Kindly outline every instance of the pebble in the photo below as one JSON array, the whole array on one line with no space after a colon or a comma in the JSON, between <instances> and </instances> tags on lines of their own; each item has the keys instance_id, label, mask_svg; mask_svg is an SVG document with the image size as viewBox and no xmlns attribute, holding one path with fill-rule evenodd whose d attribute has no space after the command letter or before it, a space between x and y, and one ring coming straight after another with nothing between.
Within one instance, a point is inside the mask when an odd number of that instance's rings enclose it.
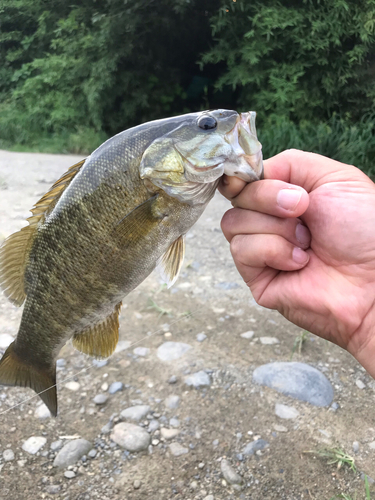
<instances>
[{"instance_id":1,"label":"pebble","mask_svg":"<svg viewBox=\"0 0 375 500\"><path fill-rule=\"evenodd\" d=\"M168 379L168 383L171 384L175 384L177 381L178 380L176 376L174 375L173 375Z\"/></svg>"},{"instance_id":2,"label":"pebble","mask_svg":"<svg viewBox=\"0 0 375 500\"><path fill-rule=\"evenodd\" d=\"M46 444L47 440L45 437L37 436L33 436L26 440L22 446L23 450L30 454L35 454Z\"/></svg>"},{"instance_id":3,"label":"pebble","mask_svg":"<svg viewBox=\"0 0 375 500\"><path fill-rule=\"evenodd\" d=\"M170 409L174 409L178 408L180 400L180 397L177 395L169 395L165 400L165 406Z\"/></svg>"},{"instance_id":4,"label":"pebble","mask_svg":"<svg viewBox=\"0 0 375 500\"><path fill-rule=\"evenodd\" d=\"M160 360L165 361L172 361L180 358L192 348L192 346L186 343L174 342L169 341L162 344L157 350L157 356Z\"/></svg>"},{"instance_id":5,"label":"pebble","mask_svg":"<svg viewBox=\"0 0 375 500\"><path fill-rule=\"evenodd\" d=\"M180 423L178 419L174 417L170 419L169 424L172 427L176 428L180 426Z\"/></svg>"},{"instance_id":6,"label":"pebble","mask_svg":"<svg viewBox=\"0 0 375 500\"><path fill-rule=\"evenodd\" d=\"M18 459L17 464L19 467L23 467L25 466L27 461L25 460L19 460Z\"/></svg>"},{"instance_id":7,"label":"pebble","mask_svg":"<svg viewBox=\"0 0 375 500\"><path fill-rule=\"evenodd\" d=\"M123 390L124 384L121 382L113 382L109 387L108 392L111 394L115 394L116 392L121 391Z\"/></svg>"},{"instance_id":8,"label":"pebble","mask_svg":"<svg viewBox=\"0 0 375 500\"><path fill-rule=\"evenodd\" d=\"M212 443L213 446L215 447L219 445L219 440L217 439L215 439Z\"/></svg>"},{"instance_id":9,"label":"pebble","mask_svg":"<svg viewBox=\"0 0 375 500\"><path fill-rule=\"evenodd\" d=\"M299 411L295 408L294 407L281 404L277 403L275 406L275 414L279 417L283 419L293 419L298 417L299 415Z\"/></svg>"},{"instance_id":10,"label":"pebble","mask_svg":"<svg viewBox=\"0 0 375 500\"><path fill-rule=\"evenodd\" d=\"M131 346L131 342L127 340L123 340L119 341L114 352L114 353L118 353L123 351L127 349Z\"/></svg>"},{"instance_id":11,"label":"pebble","mask_svg":"<svg viewBox=\"0 0 375 500\"><path fill-rule=\"evenodd\" d=\"M161 428L160 433L161 433L161 437L166 440L170 440L176 437L180 432L178 429L173 429Z\"/></svg>"},{"instance_id":12,"label":"pebble","mask_svg":"<svg viewBox=\"0 0 375 500\"><path fill-rule=\"evenodd\" d=\"M80 389L80 385L79 383L74 381L71 381L65 384L65 388L70 389L68 390L74 391L74 392L79 390Z\"/></svg>"},{"instance_id":13,"label":"pebble","mask_svg":"<svg viewBox=\"0 0 375 500\"><path fill-rule=\"evenodd\" d=\"M374 441L370 443L369 444L370 449L371 449L375 450L375 441Z\"/></svg>"},{"instance_id":14,"label":"pebble","mask_svg":"<svg viewBox=\"0 0 375 500\"><path fill-rule=\"evenodd\" d=\"M275 362L260 366L253 371L253 379L254 382L274 389L284 394L316 406L326 406L331 404L334 396L333 387L327 378L319 371L311 366L304 363L294 362Z\"/></svg>"},{"instance_id":15,"label":"pebble","mask_svg":"<svg viewBox=\"0 0 375 500\"><path fill-rule=\"evenodd\" d=\"M92 448L87 454L88 457L92 459L94 459L95 458L97 454L97 450L94 448Z\"/></svg>"},{"instance_id":16,"label":"pebble","mask_svg":"<svg viewBox=\"0 0 375 500\"><path fill-rule=\"evenodd\" d=\"M151 410L150 406L146 405L137 405L135 406L129 407L123 410L120 414L120 415L123 419L130 420L139 421L147 415L150 411Z\"/></svg>"},{"instance_id":17,"label":"pebble","mask_svg":"<svg viewBox=\"0 0 375 500\"><path fill-rule=\"evenodd\" d=\"M203 498L205 499L202 500L215 500L213 495L209 495Z\"/></svg>"},{"instance_id":18,"label":"pebble","mask_svg":"<svg viewBox=\"0 0 375 500\"><path fill-rule=\"evenodd\" d=\"M34 413L35 418L44 419L51 417L51 414L47 406L43 403L37 407Z\"/></svg>"},{"instance_id":19,"label":"pebble","mask_svg":"<svg viewBox=\"0 0 375 500\"><path fill-rule=\"evenodd\" d=\"M160 425L158 420L154 419L149 422L148 429L147 429L149 433L152 433L159 429Z\"/></svg>"},{"instance_id":20,"label":"pebble","mask_svg":"<svg viewBox=\"0 0 375 500\"><path fill-rule=\"evenodd\" d=\"M196 338L198 342L203 342L206 338L207 340L207 336L202 332L202 333L197 334Z\"/></svg>"},{"instance_id":21,"label":"pebble","mask_svg":"<svg viewBox=\"0 0 375 500\"><path fill-rule=\"evenodd\" d=\"M356 381L356 385L360 390L361 388L361 390L365 388L367 386L359 379L357 379Z\"/></svg>"},{"instance_id":22,"label":"pebble","mask_svg":"<svg viewBox=\"0 0 375 500\"><path fill-rule=\"evenodd\" d=\"M104 382L101 386L101 390L104 392L106 392L108 390L109 386L107 382Z\"/></svg>"},{"instance_id":23,"label":"pebble","mask_svg":"<svg viewBox=\"0 0 375 500\"><path fill-rule=\"evenodd\" d=\"M202 370L200 371L192 374L186 377L185 378L185 384L189 386L194 386L192 387L198 388L202 386L207 386L211 384L211 381L209 375L204 371Z\"/></svg>"},{"instance_id":24,"label":"pebble","mask_svg":"<svg viewBox=\"0 0 375 500\"><path fill-rule=\"evenodd\" d=\"M69 441L67 444L66 443L63 447L57 454L53 463L53 467L67 467L76 463L82 456L87 454L92 448L92 444L88 441L84 439L80 438Z\"/></svg>"},{"instance_id":25,"label":"pebble","mask_svg":"<svg viewBox=\"0 0 375 500\"><path fill-rule=\"evenodd\" d=\"M223 459L221 462L221 471L226 481L231 484L241 484L242 482L242 477L238 474L236 472L230 464L227 459Z\"/></svg>"},{"instance_id":26,"label":"pebble","mask_svg":"<svg viewBox=\"0 0 375 500\"><path fill-rule=\"evenodd\" d=\"M102 405L106 403L108 399L108 396L104 394L97 394L94 398L93 400L96 405Z\"/></svg>"},{"instance_id":27,"label":"pebble","mask_svg":"<svg viewBox=\"0 0 375 500\"><path fill-rule=\"evenodd\" d=\"M288 429L284 426L276 424L274 424L273 428L278 432L288 432Z\"/></svg>"},{"instance_id":28,"label":"pebble","mask_svg":"<svg viewBox=\"0 0 375 500\"><path fill-rule=\"evenodd\" d=\"M5 449L3 453L3 458L5 462L11 461L15 459L15 457L14 452L10 449Z\"/></svg>"},{"instance_id":29,"label":"pebble","mask_svg":"<svg viewBox=\"0 0 375 500\"><path fill-rule=\"evenodd\" d=\"M267 337L260 337L259 339L261 344L264 345L272 345L279 344L279 340L275 337L269 337L265 336Z\"/></svg>"},{"instance_id":30,"label":"pebble","mask_svg":"<svg viewBox=\"0 0 375 500\"><path fill-rule=\"evenodd\" d=\"M64 476L69 479L71 479L75 477L76 475L74 471L69 470L64 472Z\"/></svg>"},{"instance_id":31,"label":"pebble","mask_svg":"<svg viewBox=\"0 0 375 500\"><path fill-rule=\"evenodd\" d=\"M98 368L101 368L107 365L109 361L107 360L109 359L93 359L92 362L93 365Z\"/></svg>"},{"instance_id":32,"label":"pebble","mask_svg":"<svg viewBox=\"0 0 375 500\"><path fill-rule=\"evenodd\" d=\"M47 485L46 488L46 492L51 495L54 495L61 491L61 486L59 485Z\"/></svg>"},{"instance_id":33,"label":"pebble","mask_svg":"<svg viewBox=\"0 0 375 500\"><path fill-rule=\"evenodd\" d=\"M112 432L110 437L114 442L127 450L131 452L136 452L141 451L147 449L150 444L151 439L149 433L143 428L134 424L122 422L115 426Z\"/></svg>"},{"instance_id":34,"label":"pebble","mask_svg":"<svg viewBox=\"0 0 375 500\"><path fill-rule=\"evenodd\" d=\"M57 451L61 449L63 445L63 441L61 440L57 440L53 442L52 442L50 446L50 449L53 451Z\"/></svg>"},{"instance_id":35,"label":"pebble","mask_svg":"<svg viewBox=\"0 0 375 500\"><path fill-rule=\"evenodd\" d=\"M105 434L105 435L110 433L112 429L114 424L112 420L109 420L101 429L101 434Z\"/></svg>"},{"instance_id":36,"label":"pebble","mask_svg":"<svg viewBox=\"0 0 375 500\"><path fill-rule=\"evenodd\" d=\"M137 480L135 480L133 484L134 489L139 489L141 486L141 481Z\"/></svg>"},{"instance_id":37,"label":"pebble","mask_svg":"<svg viewBox=\"0 0 375 500\"><path fill-rule=\"evenodd\" d=\"M358 453L359 451L359 442L355 441L354 441L352 446L353 450L354 453Z\"/></svg>"},{"instance_id":38,"label":"pebble","mask_svg":"<svg viewBox=\"0 0 375 500\"><path fill-rule=\"evenodd\" d=\"M174 442L169 445L170 452L175 456L177 457L188 453L189 451L189 449L182 446L180 443Z\"/></svg>"},{"instance_id":39,"label":"pebble","mask_svg":"<svg viewBox=\"0 0 375 500\"><path fill-rule=\"evenodd\" d=\"M66 366L66 360L63 358L59 358L58 360L57 358L56 365L57 367L62 368Z\"/></svg>"},{"instance_id":40,"label":"pebble","mask_svg":"<svg viewBox=\"0 0 375 500\"><path fill-rule=\"evenodd\" d=\"M11 335L4 333L5 334L0 334L0 349L4 350L8 348L8 347L14 340L14 339Z\"/></svg>"},{"instance_id":41,"label":"pebble","mask_svg":"<svg viewBox=\"0 0 375 500\"><path fill-rule=\"evenodd\" d=\"M249 331L242 333L240 336L245 339L252 339L254 335L254 331Z\"/></svg>"},{"instance_id":42,"label":"pebble","mask_svg":"<svg viewBox=\"0 0 375 500\"><path fill-rule=\"evenodd\" d=\"M145 357L150 353L150 349L146 347L138 347L134 348L133 352L136 356Z\"/></svg>"},{"instance_id":43,"label":"pebble","mask_svg":"<svg viewBox=\"0 0 375 500\"><path fill-rule=\"evenodd\" d=\"M246 445L243 450L243 453L250 456L255 454L256 452L264 449L268 447L269 443L263 439L259 439L257 440L252 442Z\"/></svg>"}]
</instances>

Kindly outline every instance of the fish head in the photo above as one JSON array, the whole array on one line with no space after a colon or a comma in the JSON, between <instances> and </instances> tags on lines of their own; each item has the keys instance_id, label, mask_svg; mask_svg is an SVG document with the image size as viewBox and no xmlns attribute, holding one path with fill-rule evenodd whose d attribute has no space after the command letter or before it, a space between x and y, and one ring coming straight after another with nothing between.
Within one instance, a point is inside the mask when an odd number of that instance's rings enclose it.
<instances>
[{"instance_id":1,"label":"fish head","mask_svg":"<svg viewBox=\"0 0 375 500\"><path fill-rule=\"evenodd\" d=\"M220 177L224 174L239 177L247 182L258 180L263 176L262 150L261 145L257 139L255 127L255 112L248 112L239 114L235 111L221 109L188 114L174 119L175 127L167 133L155 139L144 152L140 167L141 178L150 180L153 184L163 189L169 194L176 197L181 201L207 202L206 198L212 196Z\"/></svg>"}]
</instances>

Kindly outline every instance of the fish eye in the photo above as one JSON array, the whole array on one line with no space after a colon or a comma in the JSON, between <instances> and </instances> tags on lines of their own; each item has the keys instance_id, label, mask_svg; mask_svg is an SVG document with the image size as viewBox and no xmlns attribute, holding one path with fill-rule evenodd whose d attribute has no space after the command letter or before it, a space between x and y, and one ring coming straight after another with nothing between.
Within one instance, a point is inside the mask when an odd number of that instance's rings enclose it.
<instances>
[{"instance_id":1,"label":"fish eye","mask_svg":"<svg viewBox=\"0 0 375 500\"><path fill-rule=\"evenodd\" d=\"M217 122L215 118L209 115L204 115L199 118L197 123L200 128L204 130L206 130L213 129L217 127Z\"/></svg>"}]
</instances>

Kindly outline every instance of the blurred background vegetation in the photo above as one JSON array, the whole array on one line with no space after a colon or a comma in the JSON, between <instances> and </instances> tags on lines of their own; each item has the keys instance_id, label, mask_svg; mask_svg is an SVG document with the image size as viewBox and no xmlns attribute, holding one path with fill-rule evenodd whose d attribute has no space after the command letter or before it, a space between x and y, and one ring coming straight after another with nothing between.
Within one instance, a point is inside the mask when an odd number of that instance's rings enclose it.
<instances>
[{"instance_id":1,"label":"blurred background vegetation","mask_svg":"<svg viewBox=\"0 0 375 500\"><path fill-rule=\"evenodd\" d=\"M108 137L131 126L150 120L202 109L223 108L257 111L259 135L266 158L290 146L313 151L359 166L371 175L375 174L374 104L375 100L375 0L72 0L2 0L0 10L0 148L56 152L89 153Z\"/></svg>"}]
</instances>

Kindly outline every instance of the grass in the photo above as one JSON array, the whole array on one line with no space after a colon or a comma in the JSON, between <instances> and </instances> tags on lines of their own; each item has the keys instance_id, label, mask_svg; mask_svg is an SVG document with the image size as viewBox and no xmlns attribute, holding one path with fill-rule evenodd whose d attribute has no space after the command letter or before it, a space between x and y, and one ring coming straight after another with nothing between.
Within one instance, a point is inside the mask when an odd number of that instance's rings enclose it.
<instances>
[{"instance_id":1,"label":"grass","mask_svg":"<svg viewBox=\"0 0 375 500\"><path fill-rule=\"evenodd\" d=\"M328 448L315 451L311 450L304 453L315 454L322 458L326 460L328 465L337 464L337 469L341 469L342 466L347 466L354 472L358 471L355 464L355 459L340 448Z\"/></svg>"},{"instance_id":2,"label":"grass","mask_svg":"<svg viewBox=\"0 0 375 500\"><path fill-rule=\"evenodd\" d=\"M158 305L153 299L149 298L148 300L149 304L148 309L152 309L159 313L159 318L164 315L171 315L171 311L164 308Z\"/></svg>"},{"instance_id":3,"label":"grass","mask_svg":"<svg viewBox=\"0 0 375 500\"><path fill-rule=\"evenodd\" d=\"M340 494L330 499L331 500L341 499L346 500L357 500L357 496L356 493L354 497L351 496L351 495L343 493ZM364 479L365 487L365 491L366 497L365 495L365 500L371 500L371 498L369 484L367 476L365 475Z\"/></svg>"},{"instance_id":4,"label":"grass","mask_svg":"<svg viewBox=\"0 0 375 500\"><path fill-rule=\"evenodd\" d=\"M301 355L302 348L307 338L309 332L307 331L303 331L296 337L294 342L290 358L291 361L293 357L295 352L298 351L298 354Z\"/></svg>"}]
</instances>

